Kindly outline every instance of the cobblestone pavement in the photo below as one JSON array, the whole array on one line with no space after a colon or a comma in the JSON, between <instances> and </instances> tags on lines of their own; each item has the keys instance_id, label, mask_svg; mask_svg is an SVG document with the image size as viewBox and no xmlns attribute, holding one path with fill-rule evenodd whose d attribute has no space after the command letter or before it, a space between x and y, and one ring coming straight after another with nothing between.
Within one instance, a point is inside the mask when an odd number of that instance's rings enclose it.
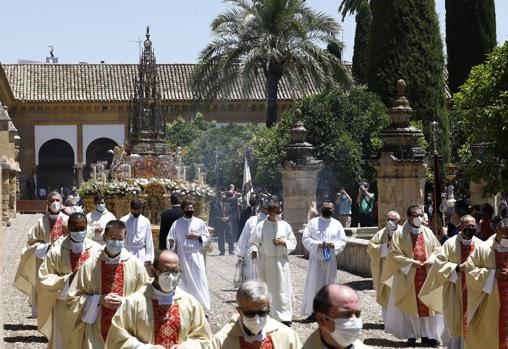
<instances>
[{"instance_id":1,"label":"cobblestone pavement","mask_svg":"<svg viewBox=\"0 0 508 349\"><path fill-rule=\"evenodd\" d=\"M19 255L25 243L25 233L36 221L39 215L18 215L11 227L5 230L2 237L5 243L3 254L3 266L2 293L4 324L4 339L6 348L45 348L47 340L37 330L35 320L30 318L31 311L26 297L11 285L13 281L19 259ZM210 324L214 332L224 325L235 312L235 292L233 288L234 268L236 257L228 255L219 257L217 248L207 256L207 268L212 308L209 314ZM384 333L380 308L375 301L375 293L372 288L372 280L356 276L346 272L339 271L338 281L350 286L359 292L361 298L364 329L362 336L363 342L376 348L399 348L406 347L405 342ZM298 256L290 256L293 288L293 324L292 328L296 330L303 342L316 328L316 324L307 324L302 322L303 317L299 316L308 261Z\"/></svg>"}]
</instances>

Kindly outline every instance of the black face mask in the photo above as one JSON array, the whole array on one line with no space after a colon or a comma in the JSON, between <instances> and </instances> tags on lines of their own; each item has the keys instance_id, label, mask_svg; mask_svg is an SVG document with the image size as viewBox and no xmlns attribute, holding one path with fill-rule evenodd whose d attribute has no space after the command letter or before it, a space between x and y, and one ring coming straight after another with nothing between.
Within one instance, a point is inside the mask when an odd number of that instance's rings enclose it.
<instances>
[{"instance_id":1,"label":"black face mask","mask_svg":"<svg viewBox=\"0 0 508 349\"><path fill-rule=\"evenodd\" d=\"M185 217L190 218L193 216L194 210L186 210L188 211L184 211L184 215Z\"/></svg>"},{"instance_id":2,"label":"black face mask","mask_svg":"<svg viewBox=\"0 0 508 349\"><path fill-rule=\"evenodd\" d=\"M463 228L462 232L468 239L472 238L475 234L476 233L476 229L474 228Z\"/></svg>"},{"instance_id":3,"label":"black face mask","mask_svg":"<svg viewBox=\"0 0 508 349\"><path fill-rule=\"evenodd\" d=\"M138 218L140 215L140 213L134 214L133 212L132 215L134 218Z\"/></svg>"},{"instance_id":4,"label":"black face mask","mask_svg":"<svg viewBox=\"0 0 508 349\"><path fill-rule=\"evenodd\" d=\"M321 213L324 218L328 218L332 216L333 212L334 211L330 208L322 208L321 211Z\"/></svg>"}]
</instances>

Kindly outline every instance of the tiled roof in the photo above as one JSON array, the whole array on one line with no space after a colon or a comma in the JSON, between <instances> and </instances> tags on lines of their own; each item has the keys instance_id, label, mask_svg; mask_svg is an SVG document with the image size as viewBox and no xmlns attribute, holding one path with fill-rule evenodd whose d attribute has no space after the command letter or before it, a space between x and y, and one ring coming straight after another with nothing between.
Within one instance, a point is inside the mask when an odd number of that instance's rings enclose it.
<instances>
[{"instance_id":1,"label":"tiled roof","mask_svg":"<svg viewBox=\"0 0 508 349\"><path fill-rule=\"evenodd\" d=\"M132 98L134 91L134 81L137 76L137 64L2 64L0 68L4 70L16 101L21 102L126 102ZM193 99L192 92L189 87L188 82L195 66L194 64L159 64L158 68L161 85L161 92L163 101L189 101ZM298 99L317 92L315 86L307 86L306 91L292 90L287 81L283 80L279 87L279 99L284 100ZM264 85L264 79L262 75L255 84L252 100L265 100ZM224 100L244 100L239 84Z\"/></svg>"}]
</instances>

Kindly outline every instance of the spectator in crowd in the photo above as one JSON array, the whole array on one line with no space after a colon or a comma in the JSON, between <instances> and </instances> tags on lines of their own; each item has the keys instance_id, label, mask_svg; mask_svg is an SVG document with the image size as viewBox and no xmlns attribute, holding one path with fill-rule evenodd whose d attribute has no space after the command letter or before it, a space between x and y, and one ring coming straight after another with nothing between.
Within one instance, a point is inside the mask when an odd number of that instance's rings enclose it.
<instances>
[{"instance_id":1,"label":"spectator in crowd","mask_svg":"<svg viewBox=\"0 0 508 349\"><path fill-rule=\"evenodd\" d=\"M356 201L358 205L359 209L359 223L361 227L368 227L373 225L373 216L374 202L375 198L374 194L368 191L369 187L368 183L364 183L360 185Z\"/></svg>"},{"instance_id":2,"label":"spectator in crowd","mask_svg":"<svg viewBox=\"0 0 508 349\"><path fill-rule=\"evenodd\" d=\"M183 211L181 207L181 199L177 194L173 193L170 198L170 200L172 207L169 209L164 210L161 214L161 219L159 241L159 249L163 250L167 249L166 240L167 240L167 236L172 225L175 221L183 216Z\"/></svg>"},{"instance_id":3,"label":"spectator in crowd","mask_svg":"<svg viewBox=\"0 0 508 349\"><path fill-rule=\"evenodd\" d=\"M352 203L352 199L349 195L342 187L339 192L336 196L335 205L335 214L337 218L344 228L349 228L351 225Z\"/></svg>"}]
</instances>

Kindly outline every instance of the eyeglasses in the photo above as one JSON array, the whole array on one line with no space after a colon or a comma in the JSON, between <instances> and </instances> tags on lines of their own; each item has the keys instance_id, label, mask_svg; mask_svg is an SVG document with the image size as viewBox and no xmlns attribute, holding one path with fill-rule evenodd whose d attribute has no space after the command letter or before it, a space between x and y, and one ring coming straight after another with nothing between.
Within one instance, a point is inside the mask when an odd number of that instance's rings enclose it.
<instances>
[{"instance_id":1,"label":"eyeglasses","mask_svg":"<svg viewBox=\"0 0 508 349\"><path fill-rule=\"evenodd\" d=\"M252 318L256 316L257 315L261 317L267 316L269 314L270 310L271 309L265 309L267 310L251 311L246 311L242 310L242 313L248 318Z\"/></svg>"}]
</instances>

